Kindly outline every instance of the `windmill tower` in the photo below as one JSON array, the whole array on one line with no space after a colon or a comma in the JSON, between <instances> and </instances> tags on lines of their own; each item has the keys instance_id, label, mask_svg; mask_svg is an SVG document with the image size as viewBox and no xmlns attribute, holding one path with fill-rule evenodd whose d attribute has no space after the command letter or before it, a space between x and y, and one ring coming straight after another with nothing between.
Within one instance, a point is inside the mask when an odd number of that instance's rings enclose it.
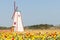
<instances>
[{"instance_id":1,"label":"windmill tower","mask_svg":"<svg viewBox=\"0 0 60 40\"><path fill-rule=\"evenodd\" d=\"M14 31L17 32L15 31L19 32L23 32L24 31L22 21L21 12L18 11L18 7L16 5L14 0L14 12L12 17L13 21Z\"/></svg>"}]
</instances>

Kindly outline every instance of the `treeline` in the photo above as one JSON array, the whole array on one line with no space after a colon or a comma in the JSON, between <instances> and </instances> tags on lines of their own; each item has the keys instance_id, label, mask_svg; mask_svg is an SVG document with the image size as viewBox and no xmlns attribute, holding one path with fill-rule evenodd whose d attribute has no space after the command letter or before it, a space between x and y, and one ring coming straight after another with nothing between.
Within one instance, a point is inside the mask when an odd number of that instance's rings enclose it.
<instances>
[{"instance_id":1,"label":"treeline","mask_svg":"<svg viewBox=\"0 0 60 40\"><path fill-rule=\"evenodd\" d=\"M0 26L0 30L2 30L7 29L5 30L13 28L13 26L10 27Z\"/></svg>"},{"instance_id":2,"label":"treeline","mask_svg":"<svg viewBox=\"0 0 60 40\"><path fill-rule=\"evenodd\" d=\"M54 27L54 25L44 24L41 24L37 25L32 25L25 28L34 29L51 29L49 28Z\"/></svg>"},{"instance_id":3,"label":"treeline","mask_svg":"<svg viewBox=\"0 0 60 40\"><path fill-rule=\"evenodd\" d=\"M24 29L60 29L60 26L56 26L48 24L39 24L37 25L25 26ZM8 27L4 27L0 26L0 30L9 29L14 28L14 26Z\"/></svg>"},{"instance_id":4,"label":"treeline","mask_svg":"<svg viewBox=\"0 0 60 40\"><path fill-rule=\"evenodd\" d=\"M0 30L6 29L10 29L10 27L0 27Z\"/></svg>"}]
</instances>

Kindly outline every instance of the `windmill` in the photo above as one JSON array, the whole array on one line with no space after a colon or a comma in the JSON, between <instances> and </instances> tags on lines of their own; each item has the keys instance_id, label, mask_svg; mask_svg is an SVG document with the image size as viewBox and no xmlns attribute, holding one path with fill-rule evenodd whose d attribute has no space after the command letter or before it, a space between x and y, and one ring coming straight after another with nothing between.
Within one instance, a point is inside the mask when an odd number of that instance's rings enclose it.
<instances>
[{"instance_id":1,"label":"windmill","mask_svg":"<svg viewBox=\"0 0 60 40\"><path fill-rule=\"evenodd\" d=\"M18 9L18 8L15 3L15 0L14 3L14 12L12 17L13 21L14 31L17 32L15 31L19 32L23 32L24 31L22 21L21 12L17 11Z\"/></svg>"}]
</instances>

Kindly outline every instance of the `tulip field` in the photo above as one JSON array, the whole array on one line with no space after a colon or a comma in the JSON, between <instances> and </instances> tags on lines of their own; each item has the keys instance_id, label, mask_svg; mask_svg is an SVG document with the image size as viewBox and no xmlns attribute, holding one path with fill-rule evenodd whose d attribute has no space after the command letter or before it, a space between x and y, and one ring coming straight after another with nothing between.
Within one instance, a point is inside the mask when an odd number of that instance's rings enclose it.
<instances>
[{"instance_id":1,"label":"tulip field","mask_svg":"<svg viewBox=\"0 0 60 40\"><path fill-rule=\"evenodd\" d=\"M37 32L39 31L34 32L30 31L32 32L27 31L29 32L25 31L27 32L14 32L8 31L10 32L5 32L1 31L0 34L0 40L60 40L60 32L56 31L52 32L54 31L50 32L46 32L42 33L44 31L40 32L41 31Z\"/></svg>"}]
</instances>

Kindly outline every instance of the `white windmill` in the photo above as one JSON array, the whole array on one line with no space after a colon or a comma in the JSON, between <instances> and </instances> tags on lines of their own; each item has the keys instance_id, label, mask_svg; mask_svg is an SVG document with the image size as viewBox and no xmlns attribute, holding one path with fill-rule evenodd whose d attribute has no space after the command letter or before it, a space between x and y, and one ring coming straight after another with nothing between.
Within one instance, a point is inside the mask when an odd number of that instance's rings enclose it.
<instances>
[{"instance_id":1,"label":"white windmill","mask_svg":"<svg viewBox=\"0 0 60 40\"><path fill-rule=\"evenodd\" d=\"M18 8L15 4L15 0L14 2L14 12L13 17L12 15L13 21L14 31L17 32L15 31L19 32L23 32L24 30L22 22L21 12L17 11L18 9Z\"/></svg>"}]
</instances>

